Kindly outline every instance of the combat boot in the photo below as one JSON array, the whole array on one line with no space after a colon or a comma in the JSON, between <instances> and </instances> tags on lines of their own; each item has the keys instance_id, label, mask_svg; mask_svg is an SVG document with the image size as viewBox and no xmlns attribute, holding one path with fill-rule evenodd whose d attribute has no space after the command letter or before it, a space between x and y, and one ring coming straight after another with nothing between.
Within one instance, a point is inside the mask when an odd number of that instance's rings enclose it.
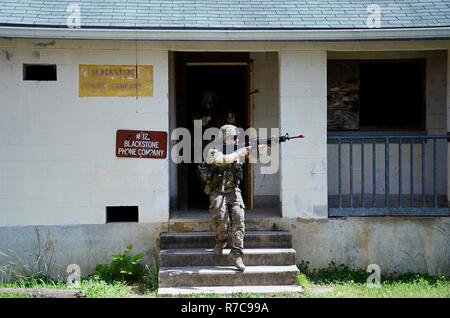
<instances>
[{"instance_id":1,"label":"combat boot","mask_svg":"<svg viewBox=\"0 0 450 318\"><path fill-rule=\"evenodd\" d=\"M225 243L216 243L215 247L214 248L214 255L219 256L219 255L223 255L223 249L226 247L227 243L228 242L223 242Z\"/></svg>"},{"instance_id":2,"label":"combat boot","mask_svg":"<svg viewBox=\"0 0 450 318\"><path fill-rule=\"evenodd\" d=\"M243 262L241 257L233 254L230 254L230 257L232 261L234 266L240 271L244 271L245 270L245 266Z\"/></svg>"}]
</instances>

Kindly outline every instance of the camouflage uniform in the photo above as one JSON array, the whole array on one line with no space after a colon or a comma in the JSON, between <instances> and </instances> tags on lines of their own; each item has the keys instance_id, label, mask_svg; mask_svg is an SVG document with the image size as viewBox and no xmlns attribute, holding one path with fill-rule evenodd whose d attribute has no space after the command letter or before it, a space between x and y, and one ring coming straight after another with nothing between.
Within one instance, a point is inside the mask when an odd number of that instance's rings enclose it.
<instances>
[{"instance_id":1,"label":"camouflage uniform","mask_svg":"<svg viewBox=\"0 0 450 318\"><path fill-rule=\"evenodd\" d=\"M215 254L222 254L221 250L226 246L228 237L227 230L228 219L230 219L232 232L231 249L230 257L235 259L243 255L245 227L244 218L244 204L239 187L239 182L242 176L242 164L239 156L235 153L228 155L224 154L217 149L209 149L208 156L206 161L210 166L210 177L206 186L205 192L210 195L210 207L209 209L213 225L216 230L216 241ZM225 125L221 129L225 134L234 133L238 133L236 127L229 125ZM246 267L243 265L237 267L242 270Z\"/></svg>"}]
</instances>

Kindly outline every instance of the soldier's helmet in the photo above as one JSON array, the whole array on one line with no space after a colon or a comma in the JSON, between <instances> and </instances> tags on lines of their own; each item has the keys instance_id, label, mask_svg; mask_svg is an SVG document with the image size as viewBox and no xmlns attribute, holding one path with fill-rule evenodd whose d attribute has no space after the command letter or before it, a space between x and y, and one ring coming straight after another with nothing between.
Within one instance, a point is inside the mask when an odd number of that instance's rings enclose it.
<instances>
[{"instance_id":1,"label":"soldier's helmet","mask_svg":"<svg viewBox=\"0 0 450 318\"><path fill-rule=\"evenodd\" d=\"M204 92L201 97L201 102L203 103L205 102L214 104L215 103L218 101L218 97L215 92L210 91L206 91L208 92Z\"/></svg>"},{"instance_id":2,"label":"soldier's helmet","mask_svg":"<svg viewBox=\"0 0 450 318\"><path fill-rule=\"evenodd\" d=\"M224 138L228 138L230 137L237 136L238 134L238 129L236 126L229 124L222 126L220 129L222 133Z\"/></svg>"}]
</instances>

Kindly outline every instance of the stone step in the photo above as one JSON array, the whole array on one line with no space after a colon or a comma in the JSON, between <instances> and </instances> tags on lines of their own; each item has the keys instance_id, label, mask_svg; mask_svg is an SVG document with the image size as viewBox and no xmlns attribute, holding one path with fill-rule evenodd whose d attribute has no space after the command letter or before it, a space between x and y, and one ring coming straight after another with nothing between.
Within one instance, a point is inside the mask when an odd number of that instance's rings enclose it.
<instances>
[{"instance_id":1,"label":"stone step","mask_svg":"<svg viewBox=\"0 0 450 318\"><path fill-rule=\"evenodd\" d=\"M213 254L213 249L197 248L195 249L168 249L160 251L160 267L166 267L189 266L231 266L233 265L229 258L230 249L223 249L223 255L217 256ZM295 265L295 250L291 248L249 248L245 250L243 258L244 263L246 266L267 265Z\"/></svg>"},{"instance_id":2,"label":"stone step","mask_svg":"<svg viewBox=\"0 0 450 318\"><path fill-rule=\"evenodd\" d=\"M201 217L181 218L174 218L170 219L168 224L170 232L190 232L209 231L213 231L214 229L211 223L209 214ZM289 229L284 219L280 217L252 217L252 212L246 213L245 225L247 231L285 231Z\"/></svg>"},{"instance_id":3,"label":"stone step","mask_svg":"<svg viewBox=\"0 0 450 318\"><path fill-rule=\"evenodd\" d=\"M161 296L171 297L180 295L197 294L212 294L219 295L242 294L271 294L275 296L278 294L283 294L302 293L303 291L302 287L297 285L269 285L265 286L210 286L188 287L174 287L158 288L158 295Z\"/></svg>"},{"instance_id":4,"label":"stone step","mask_svg":"<svg viewBox=\"0 0 450 318\"><path fill-rule=\"evenodd\" d=\"M161 233L160 238L160 249L189 248L213 248L215 244L215 232L191 232L181 233L173 232L171 233ZM244 248L255 248L259 247L264 248L270 248L274 247L283 248L288 248L292 247L292 237L289 232L281 231L249 231L245 233L244 244ZM231 246L231 241L229 239L228 246Z\"/></svg>"},{"instance_id":5,"label":"stone step","mask_svg":"<svg viewBox=\"0 0 450 318\"><path fill-rule=\"evenodd\" d=\"M298 268L294 265L288 266L247 266L244 272L239 271L235 268L230 266L215 266L171 267L161 267L159 274L159 285L161 288L170 287L177 287L182 286L186 287L199 286L241 286L264 285L292 285L296 284L296 277L299 273Z\"/></svg>"}]
</instances>

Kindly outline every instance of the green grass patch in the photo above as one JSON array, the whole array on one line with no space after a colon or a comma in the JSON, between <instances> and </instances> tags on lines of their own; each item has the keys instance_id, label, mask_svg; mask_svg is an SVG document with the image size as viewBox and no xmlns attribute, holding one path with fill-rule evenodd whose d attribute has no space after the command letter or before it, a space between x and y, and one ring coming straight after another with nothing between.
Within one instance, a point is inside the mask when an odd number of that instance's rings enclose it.
<instances>
[{"instance_id":1,"label":"green grass patch","mask_svg":"<svg viewBox=\"0 0 450 318\"><path fill-rule=\"evenodd\" d=\"M128 285L124 282L116 281L112 282L108 282L94 278L81 278L80 287L76 289L86 291L86 298L117 298L140 297L145 296L150 297L155 296L155 293L147 290L143 292L138 285ZM36 281L31 284L17 281L19 282L0 284L0 288L42 288L65 289L69 289L65 282L43 282ZM4 293L0 293L0 298L10 298L15 296L20 297L32 297L27 295Z\"/></svg>"},{"instance_id":2,"label":"green grass patch","mask_svg":"<svg viewBox=\"0 0 450 318\"><path fill-rule=\"evenodd\" d=\"M405 273L395 277L382 277L380 285L373 287L367 285L367 278L371 274L362 269L351 269L343 264L338 266L332 262L325 268L309 270L309 262L303 262L298 265L301 272L297 277L297 281L305 290L304 296L309 297L366 298L364 297L377 298L421 298L425 297L440 298L450 298L450 277L439 275L434 276L420 273Z\"/></svg>"},{"instance_id":3,"label":"green grass patch","mask_svg":"<svg viewBox=\"0 0 450 318\"><path fill-rule=\"evenodd\" d=\"M112 259L111 264L99 264L94 272L91 276L82 278L78 289L86 291L86 297L91 298L97 298L136 297L155 297L158 286L158 268L150 268L142 263L144 255L143 253L132 254L132 246L128 244L124 252L112 255ZM15 278L6 283L0 283L0 288L26 288L47 289L51 288L56 289L69 289L65 281L51 279L47 272L25 271L25 274L21 274L21 271L11 268L10 271L15 272L14 276L8 275ZM0 293L0 298L15 296L5 293Z\"/></svg>"},{"instance_id":4,"label":"green grass patch","mask_svg":"<svg viewBox=\"0 0 450 318\"><path fill-rule=\"evenodd\" d=\"M15 293L0 293L0 298L31 298L31 296L30 295Z\"/></svg>"}]
</instances>

